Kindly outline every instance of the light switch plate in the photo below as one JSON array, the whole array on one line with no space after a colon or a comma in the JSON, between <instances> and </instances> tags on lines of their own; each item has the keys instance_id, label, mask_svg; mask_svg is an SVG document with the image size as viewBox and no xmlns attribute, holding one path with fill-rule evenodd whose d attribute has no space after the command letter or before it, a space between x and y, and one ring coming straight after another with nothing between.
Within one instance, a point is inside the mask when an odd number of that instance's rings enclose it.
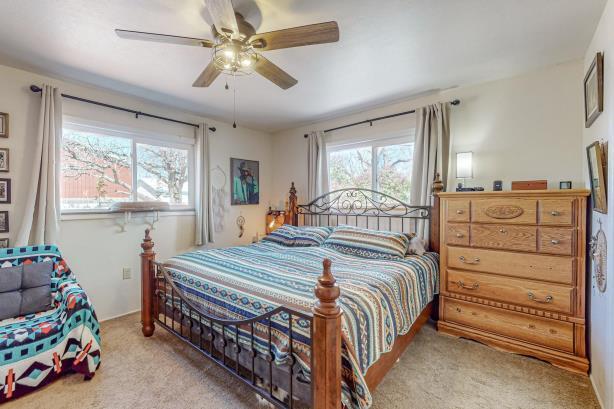
<instances>
[{"instance_id":1,"label":"light switch plate","mask_svg":"<svg viewBox=\"0 0 614 409\"><path fill-rule=\"evenodd\" d=\"M131 279L132 277L131 272L131 268L127 267L124 267L122 270L122 275L124 280Z\"/></svg>"}]
</instances>

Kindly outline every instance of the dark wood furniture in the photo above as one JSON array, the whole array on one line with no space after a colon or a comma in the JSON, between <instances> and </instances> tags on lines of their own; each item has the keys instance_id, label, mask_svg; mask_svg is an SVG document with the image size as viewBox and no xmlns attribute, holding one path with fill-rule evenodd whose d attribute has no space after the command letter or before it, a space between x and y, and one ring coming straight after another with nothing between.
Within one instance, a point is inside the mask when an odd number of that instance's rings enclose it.
<instances>
[{"instance_id":1,"label":"dark wood furniture","mask_svg":"<svg viewBox=\"0 0 614 409\"><path fill-rule=\"evenodd\" d=\"M331 272L331 262L327 258L323 262L323 272L314 288L315 302L310 315L284 306L254 318L236 321L220 319L206 314L177 288L162 264L155 262L154 244L147 229L141 246L142 306L141 314L143 335L149 337L153 335L156 323L192 346L246 384L278 408L292 408L298 399L316 409L341 408L341 382L342 378L341 355L341 324L342 312L338 302L340 291ZM410 206L379 192L357 189L346 189L328 193L306 205L298 205L296 191L292 182L285 222L295 225L332 226L345 224L412 233L420 223L430 223L430 245L432 251L439 251L439 193L443 186L438 177L434 184L433 206ZM308 394L301 393L305 385L296 378L293 362L281 367L274 365L272 356L262 356L253 348L255 328L268 322L270 335L271 317L277 314L289 314L288 326L285 330L292 346L293 328L293 317L299 317L310 322L311 348L311 380ZM415 335L436 309L436 300L428 305L414 323L408 333L397 338L392 349L370 367L365 377L370 391L375 388L407 347ZM251 334L251 350L239 342L239 332ZM278 390L286 391L285 399L279 395ZM269 349L272 342L269 335ZM264 384L257 379L265 380Z\"/></svg>"}]
</instances>

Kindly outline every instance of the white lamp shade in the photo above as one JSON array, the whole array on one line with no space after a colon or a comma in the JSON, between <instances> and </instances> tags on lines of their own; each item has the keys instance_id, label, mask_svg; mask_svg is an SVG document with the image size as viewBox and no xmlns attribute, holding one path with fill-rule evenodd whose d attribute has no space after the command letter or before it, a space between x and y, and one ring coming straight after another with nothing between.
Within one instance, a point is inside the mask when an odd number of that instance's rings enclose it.
<instances>
[{"instance_id":1,"label":"white lamp shade","mask_svg":"<svg viewBox=\"0 0 614 409\"><path fill-rule=\"evenodd\" d=\"M465 179L466 178L472 178L473 176L472 156L472 152L458 152L456 155L456 177Z\"/></svg>"}]
</instances>

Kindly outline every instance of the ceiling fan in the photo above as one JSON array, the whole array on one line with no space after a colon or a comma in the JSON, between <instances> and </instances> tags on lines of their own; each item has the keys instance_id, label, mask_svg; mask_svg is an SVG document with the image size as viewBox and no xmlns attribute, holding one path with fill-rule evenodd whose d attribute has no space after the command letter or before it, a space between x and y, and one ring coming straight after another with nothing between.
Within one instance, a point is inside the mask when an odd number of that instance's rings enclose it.
<instances>
[{"instance_id":1,"label":"ceiling fan","mask_svg":"<svg viewBox=\"0 0 614 409\"><path fill-rule=\"evenodd\" d=\"M339 41L339 30L336 21L314 24L257 34L253 26L246 21L241 14L234 11L231 0L206 0L206 6L213 21L212 32L214 40L118 29L114 30L120 38L203 47L213 49L212 59L193 84L194 87L209 87L221 72L232 76L250 74L254 71L271 81L283 89L287 89L295 85L298 81L276 65L264 57L260 52L294 47L335 42Z\"/></svg>"}]
</instances>

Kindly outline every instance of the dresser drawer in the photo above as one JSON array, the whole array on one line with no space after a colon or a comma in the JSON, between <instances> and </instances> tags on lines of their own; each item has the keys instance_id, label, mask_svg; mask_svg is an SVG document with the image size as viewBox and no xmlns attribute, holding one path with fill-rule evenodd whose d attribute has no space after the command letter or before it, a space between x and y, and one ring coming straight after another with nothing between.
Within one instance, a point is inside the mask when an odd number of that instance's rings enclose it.
<instances>
[{"instance_id":1,"label":"dresser drawer","mask_svg":"<svg viewBox=\"0 0 614 409\"><path fill-rule=\"evenodd\" d=\"M448 291L502 302L568 314L572 314L573 288L568 286L533 281L481 273L447 270L447 287Z\"/></svg>"},{"instance_id":2,"label":"dresser drawer","mask_svg":"<svg viewBox=\"0 0 614 409\"><path fill-rule=\"evenodd\" d=\"M540 227L538 235L539 237L539 252L545 253L567 255L573 255L574 239L574 234L575 230L571 228Z\"/></svg>"},{"instance_id":3,"label":"dresser drawer","mask_svg":"<svg viewBox=\"0 0 614 409\"><path fill-rule=\"evenodd\" d=\"M467 199L450 199L445 201L446 205L446 217L447 221L452 222L469 222L470 218L470 201Z\"/></svg>"},{"instance_id":4,"label":"dresser drawer","mask_svg":"<svg viewBox=\"0 0 614 409\"><path fill-rule=\"evenodd\" d=\"M571 353L573 352L573 324L566 322L548 319L467 302L452 300L448 298L444 299L443 320L464 325L492 333Z\"/></svg>"},{"instance_id":5,"label":"dresser drawer","mask_svg":"<svg viewBox=\"0 0 614 409\"><path fill-rule=\"evenodd\" d=\"M469 224L455 223L448 223L446 227L446 240L447 244L469 246L469 234L470 228Z\"/></svg>"},{"instance_id":6,"label":"dresser drawer","mask_svg":"<svg viewBox=\"0 0 614 409\"><path fill-rule=\"evenodd\" d=\"M566 284L573 284L574 259L570 257L562 257L534 254L523 254L501 251L454 247L447 246L447 265L451 268L500 274L515 277L533 279Z\"/></svg>"},{"instance_id":7,"label":"dresser drawer","mask_svg":"<svg viewBox=\"0 0 614 409\"><path fill-rule=\"evenodd\" d=\"M537 249L537 227L531 226L490 225L471 224L471 238L470 243L472 247L480 247L535 252Z\"/></svg>"},{"instance_id":8,"label":"dresser drawer","mask_svg":"<svg viewBox=\"0 0 614 409\"><path fill-rule=\"evenodd\" d=\"M539 201L539 223L543 225L573 225L573 199L544 199Z\"/></svg>"},{"instance_id":9,"label":"dresser drawer","mask_svg":"<svg viewBox=\"0 0 614 409\"><path fill-rule=\"evenodd\" d=\"M500 223L517 224L536 224L537 220L537 200L533 199L506 198L504 199L475 199L471 201L471 218L472 222Z\"/></svg>"}]
</instances>

